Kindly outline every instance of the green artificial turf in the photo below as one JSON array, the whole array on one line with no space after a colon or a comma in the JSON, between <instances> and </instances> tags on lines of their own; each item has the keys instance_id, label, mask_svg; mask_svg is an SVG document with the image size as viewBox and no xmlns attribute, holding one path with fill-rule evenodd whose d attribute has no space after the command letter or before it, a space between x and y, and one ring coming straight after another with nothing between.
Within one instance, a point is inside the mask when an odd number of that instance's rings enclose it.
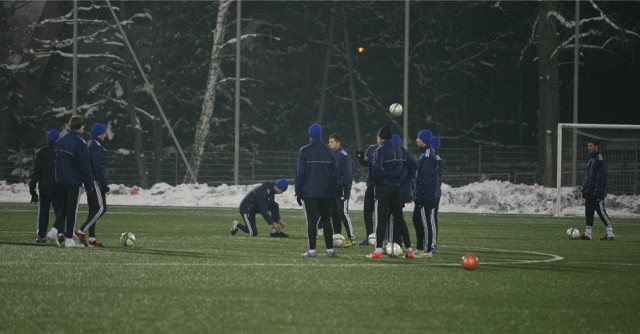
<instances>
[{"instance_id":1,"label":"green artificial turf","mask_svg":"<svg viewBox=\"0 0 640 334\"><path fill-rule=\"evenodd\" d=\"M584 230L583 218L559 218L544 216L465 214L440 214L439 250L432 259L406 260L401 258L367 259L374 247L360 246L337 250L339 258L325 258L322 240L318 244L318 259L303 258L301 254L307 250L306 230L302 210L284 210L283 215L288 222L289 239L270 239L268 226L258 217L259 237L229 236L230 221L239 218L236 209L127 207L112 206L98 224L98 237L106 246L100 249L69 249L34 244L37 214L36 205L0 204L0 333L74 332L175 333L587 333L637 333L636 323L640 310L640 220L613 218L616 241L570 241L564 232L571 226ZM481 264L474 272L461 269L460 258L467 252L476 253ZM360 242L364 237L364 225L361 211L353 211L351 215ZM119 235L126 231L135 233L138 243L127 249L119 244ZM599 238L605 230L597 220L593 234ZM79 220L86 218L86 207L80 206Z\"/></svg>"}]
</instances>

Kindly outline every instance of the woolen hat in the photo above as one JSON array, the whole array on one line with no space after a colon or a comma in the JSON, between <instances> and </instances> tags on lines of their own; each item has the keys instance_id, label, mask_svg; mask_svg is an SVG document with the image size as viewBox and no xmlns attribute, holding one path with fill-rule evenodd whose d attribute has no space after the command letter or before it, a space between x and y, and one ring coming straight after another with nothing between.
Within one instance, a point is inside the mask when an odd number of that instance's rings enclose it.
<instances>
[{"instance_id":1,"label":"woolen hat","mask_svg":"<svg viewBox=\"0 0 640 334\"><path fill-rule=\"evenodd\" d=\"M308 131L309 133L309 137L313 139L318 139L322 137L322 129L320 125L316 123L315 123L310 126Z\"/></svg>"},{"instance_id":2,"label":"woolen hat","mask_svg":"<svg viewBox=\"0 0 640 334\"><path fill-rule=\"evenodd\" d=\"M392 131L390 126L388 125L386 125L379 129L377 136L385 140L391 139L392 135Z\"/></svg>"},{"instance_id":3,"label":"woolen hat","mask_svg":"<svg viewBox=\"0 0 640 334\"><path fill-rule=\"evenodd\" d=\"M431 141L431 146L436 149L440 149L441 145L440 139L436 136L432 136Z\"/></svg>"},{"instance_id":4,"label":"woolen hat","mask_svg":"<svg viewBox=\"0 0 640 334\"><path fill-rule=\"evenodd\" d=\"M426 129L425 130L421 130L418 134L418 138L424 143L428 145L432 144L431 143L432 133L430 130Z\"/></svg>"},{"instance_id":5,"label":"woolen hat","mask_svg":"<svg viewBox=\"0 0 640 334\"><path fill-rule=\"evenodd\" d=\"M95 123L92 127L91 131L92 135L94 138L106 133L106 128L104 124L100 123Z\"/></svg>"},{"instance_id":6,"label":"woolen hat","mask_svg":"<svg viewBox=\"0 0 640 334\"><path fill-rule=\"evenodd\" d=\"M83 125L84 121L84 117L79 115L75 115L71 117L69 121L69 128L75 130L79 130Z\"/></svg>"},{"instance_id":7,"label":"woolen hat","mask_svg":"<svg viewBox=\"0 0 640 334\"><path fill-rule=\"evenodd\" d=\"M48 142L55 141L59 138L59 131L56 129L52 129L47 132L47 140Z\"/></svg>"},{"instance_id":8,"label":"woolen hat","mask_svg":"<svg viewBox=\"0 0 640 334\"><path fill-rule=\"evenodd\" d=\"M393 142L400 146L404 145L403 144L402 141L402 137L400 135L394 134L391 139L393 140Z\"/></svg>"},{"instance_id":9,"label":"woolen hat","mask_svg":"<svg viewBox=\"0 0 640 334\"><path fill-rule=\"evenodd\" d=\"M288 188L288 182L284 179L280 179L276 181L275 184L282 192L285 192Z\"/></svg>"}]
</instances>

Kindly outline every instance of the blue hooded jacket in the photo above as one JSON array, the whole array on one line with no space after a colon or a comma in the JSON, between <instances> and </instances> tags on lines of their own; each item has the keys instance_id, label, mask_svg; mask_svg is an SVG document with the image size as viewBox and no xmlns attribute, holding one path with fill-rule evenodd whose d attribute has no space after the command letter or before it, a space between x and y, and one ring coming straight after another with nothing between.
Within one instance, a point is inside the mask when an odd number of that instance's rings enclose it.
<instances>
[{"instance_id":1,"label":"blue hooded jacket","mask_svg":"<svg viewBox=\"0 0 640 334\"><path fill-rule=\"evenodd\" d=\"M102 190L108 186L108 179L106 165L105 155L105 151L99 139L93 138L87 143L88 147L92 170L94 177L99 183L99 186Z\"/></svg>"},{"instance_id":2,"label":"blue hooded jacket","mask_svg":"<svg viewBox=\"0 0 640 334\"><path fill-rule=\"evenodd\" d=\"M88 190L94 189L94 179L91 170L91 164L87 146L85 141L81 136L79 132L75 130L70 130L67 134L61 137L56 143L56 155L55 159L56 175L56 184L64 186L75 187L80 187L83 182Z\"/></svg>"},{"instance_id":3,"label":"blue hooded jacket","mask_svg":"<svg viewBox=\"0 0 640 334\"><path fill-rule=\"evenodd\" d=\"M353 162L351 158L345 150L341 147L335 151L336 160L337 168L337 188L336 190L339 194L343 191L348 191L352 188L353 166Z\"/></svg>"},{"instance_id":4,"label":"blue hooded jacket","mask_svg":"<svg viewBox=\"0 0 640 334\"><path fill-rule=\"evenodd\" d=\"M321 141L322 132L321 127L317 124L312 124L309 129L310 144L303 147L299 150L298 159L296 165L295 190L296 196L303 198L335 198L337 179L337 167L335 154L333 150Z\"/></svg>"},{"instance_id":5,"label":"blue hooded jacket","mask_svg":"<svg viewBox=\"0 0 640 334\"><path fill-rule=\"evenodd\" d=\"M435 156L428 146L421 149L421 154L418 161L418 166L416 180L416 190L415 203L419 205L435 205L436 201L436 194L438 183L439 185L438 163Z\"/></svg>"},{"instance_id":6,"label":"blue hooded jacket","mask_svg":"<svg viewBox=\"0 0 640 334\"><path fill-rule=\"evenodd\" d=\"M374 154L372 162L373 178L374 183L376 186L380 185L401 186L405 174L404 171L406 162L404 153L401 147L391 140L389 139L377 148Z\"/></svg>"},{"instance_id":7,"label":"blue hooded jacket","mask_svg":"<svg viewBox=\"0 0 640 334\"><path fill-rule=\"evenodd\" d=\"M275 202L275 193L273 189L275 183L271 182L264 182L264 183L248 192L243 199L240 204L239 210L241 214L253 214L260 213L269 225L279 221L281 217L279 213L279 206L277 202Z\"/></svg>"}]
</instances>

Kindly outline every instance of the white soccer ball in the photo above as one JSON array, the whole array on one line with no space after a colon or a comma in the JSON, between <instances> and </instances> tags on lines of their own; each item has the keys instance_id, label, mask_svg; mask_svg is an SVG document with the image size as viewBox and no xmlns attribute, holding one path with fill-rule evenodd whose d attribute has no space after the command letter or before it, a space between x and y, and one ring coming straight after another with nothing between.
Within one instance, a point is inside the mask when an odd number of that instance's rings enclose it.
<instances>
[{"instance_id":1,"label":"white soccer ball","mask_svg":"<svg viewBox=\"0 0 640 334\"><path fill-rule=\"evenodd\" d=\"M368 241L370 245L375 247L376 245L376 235L375 233L371 233L368 237Z\"/></svg>"},{"instance_id":2,"label":"white soccer ball","mask_svg":"<svg viewBox=\"0 0 640 334\"><path fill-rule=\"evenodd\" d=\"M403 108L401 104L397 103L393 103L389 108L389 112L391 116L396 117L402 115L403 111Z\"/></svg>"},{"instance_id":3,"label":"white soccer ball","mask_svg":"<svg viewBox=\"0 0 640 334\"><path fill-rule=\"evenodd\" d=\"M333 237L333 246L338 248L343 247L343 246L345 243L345 237L341 234L334 234Z\"/></svg>"},{"instance_id":4,"label":"white soccer ball","mask_svg":"<svg viewBox=\"0 0 640 334\"><path fill-rule=\"evenodd\" d=\"M126 247L130 247L134 245L136 243L136 239L133 233L127 232L125 232L121 234L120 241L122 245Z\"/></svg>"},{"instance_id":5,"label":"white soccer ball","mask_svg":"<svg viewBox=\"0 0 640 334\"><path fill-rule=\"evenodd\" d=\"M578 229L573 227L571 227L566 231L567 235L570 239L575 239L579 237L580 233Z\"/></svg>"},{"instance_id":6,"label":"white soccer ball","mask_svg":"<svg viewBox=\"0 0 640 334\"><path fill-rule=\"evenodd\" d=\"M388 243L386 247L385 246L386 253L393 257L396 257L402 255L403 252L402 249L399 244L395 243Z\"/></svg>"}]
</instances>

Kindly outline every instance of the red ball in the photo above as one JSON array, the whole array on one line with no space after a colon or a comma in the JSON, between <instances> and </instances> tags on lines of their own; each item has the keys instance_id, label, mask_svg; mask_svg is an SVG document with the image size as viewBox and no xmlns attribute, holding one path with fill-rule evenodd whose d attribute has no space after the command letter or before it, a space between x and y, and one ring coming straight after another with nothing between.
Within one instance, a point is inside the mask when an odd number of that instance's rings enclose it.
<instances>
[{"instance_id":1,"label":"red ball","mask_svg":"<svg viewBox=\"0 0 640 334\"><path fill-rule=\"evenodd\" d=\"M479 262L478 257L471 253L468 253L462 257L462 259L461 263L463 268L467 270L474 270L479 264Z\"/></svg>"}]
</instances>

